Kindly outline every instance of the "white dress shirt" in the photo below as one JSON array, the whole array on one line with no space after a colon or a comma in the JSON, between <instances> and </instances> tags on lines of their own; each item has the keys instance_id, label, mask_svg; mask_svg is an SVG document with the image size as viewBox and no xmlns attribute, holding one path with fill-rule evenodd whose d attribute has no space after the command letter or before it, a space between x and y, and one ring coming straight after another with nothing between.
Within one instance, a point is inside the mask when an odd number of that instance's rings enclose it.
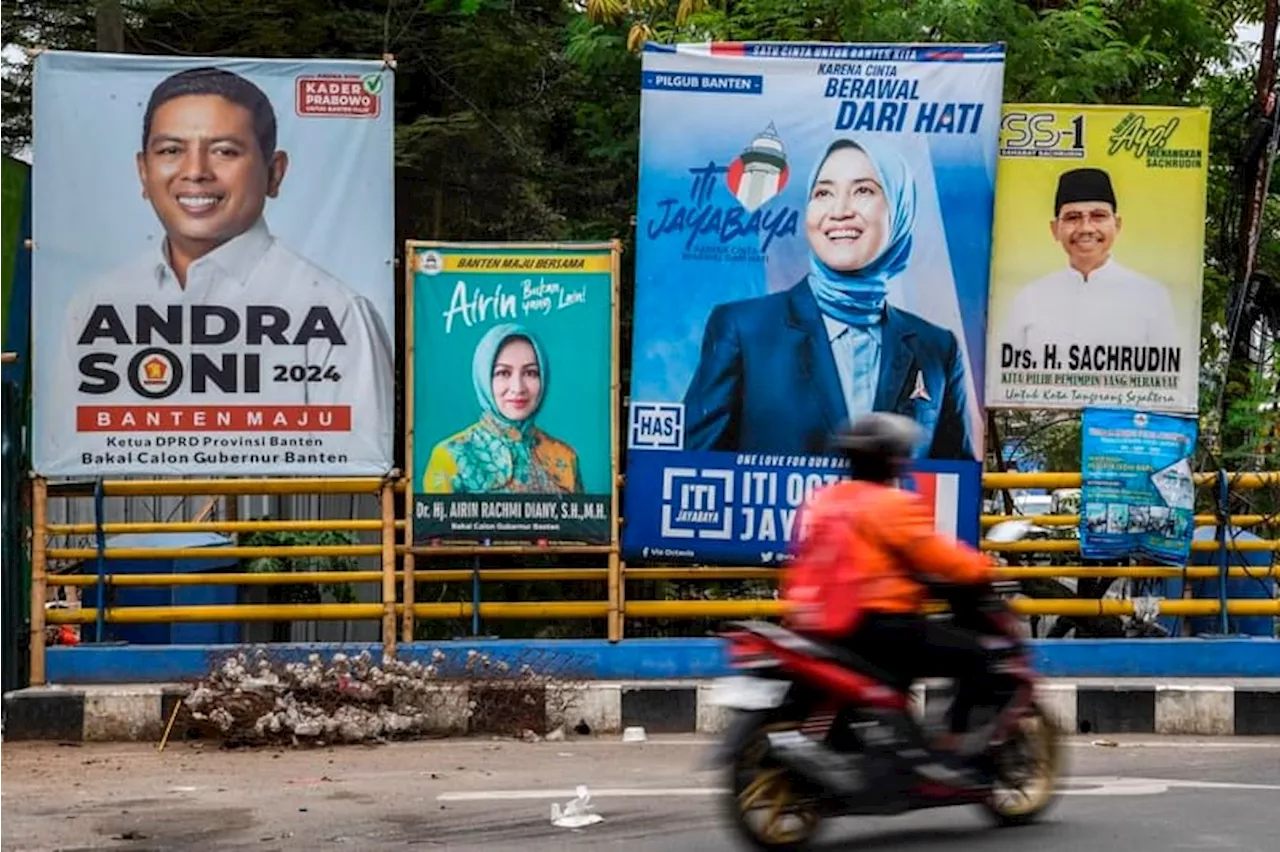
<instances>
[{"instance_id":1,"label":"white dress shirt","mask_svg":"<svg viewBox=\"0 0 1280 852\"><path fill-rule=\"evenodd\" d=\"M1058 344L1060 360L1065 360L1065 351L1071 344L1143 346L1177 346L1183 343L1167 288L1158 282L1124 267L1113 259L1109 259L1086 278L1072 267L1060 269L1024 286L1014 299L1003 325L1003 336L999 342L1030 350L1039 362L1045 344Z\"/></svg>"},{"instance_id":2,"label":"white dress shirt","mask_svg":"<svg viewBox=\"0 0 1280 852\"><path fill-rule=\"evenodd\" d=\"M1116 405L1159 410L1194 410L1198 393L1199 350L1198 328L1180 328L1167 287L1110 259L1086 278L1072 267L1061 269L1028 284L1017 293L992 345L988 371L994 378L991 404L1010 402L1077 408L1083 405ZM1016 354L1011 373L1007 357Z\"/></svg>"},{"instance_id":3,"label":"white dress shirt","mask_svg":"<svg viewBox=\"0 0 1280 852\"><path fill-rule=\"evenodd\" d=\"M35 414L35 455L38 471L58 475L186 474L207 475L378 475L389 469L392 457L395 376L392 344L383 321L369 301L281 243L260 219L252 228L189 265L185 288L179 284L162 247L81 287L67 307L61 342L36 348L35 373L38 399ZM77 431L77 410L82 407L125 406L141 409L198 406L216 410L218 406L349 406L351 427L345 431L237 430L216 431L186 423L183 429L123 429L108 431ZM178 390L156 400L136 393L124 376L131 357L153 345L173 352L186 373ZM226 344L192 344L191 308L195 306L217 306L234 312L241 324L239 332ZM181 341L173 344L153 333L149 342L141 340L134 316L138 305L148 305L163 318L171 305L183 306ZM225 355L235 356L239 384L233 393L208 382L199 394L192 389L191 354L200 353L221 367ZM268 307L288 311L287 344L248 341L248 308ZM106 368L122 378L118 387L107 393L83 393L80 361L87 353L114 353L117 361ZM101 334L94 342L78 343L96 306L113 305L131 342L121 344ZM292 344L312 307L326 307L341 336L342 346L323 338ZM162 448L156 439L195 438L196 446ZM257 374L258 390L245 390L245 372ZM225 326L216 315L205 327L214 335ZM246 364L246 354L261 357L257 371ZM49 364L41 364L39 352L59 353ZM186 456L169 459L163 452Z\"/></svg>"}]
</instances>

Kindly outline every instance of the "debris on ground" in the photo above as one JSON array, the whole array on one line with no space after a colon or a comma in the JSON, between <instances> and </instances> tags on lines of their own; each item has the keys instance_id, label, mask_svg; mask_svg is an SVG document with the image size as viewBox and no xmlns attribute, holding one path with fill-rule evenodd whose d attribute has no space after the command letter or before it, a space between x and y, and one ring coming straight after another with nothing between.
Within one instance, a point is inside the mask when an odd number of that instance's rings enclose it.
<instances>
[{"instance_id":1,"label":"debris on ground","mask_svg":"<svg viewBox=\"0 0 1280 852\"><path fill-rule=\"evenodd\" d=\"M558 803L551 803L551 822L553 826L573 829L580 828L603 821L603 817L593 812L588 789L585 785L578 785L576 789L576 798L567 803L562 811Z\"/></svg>"},{"instance_id":2,"label":"debris on ground","mask_svg":"<svg viewBox=\"0 0 1280 852\"><path fill-rule=\"evenodd\" d=\"M230 657L194 687L184 701L194 721L206 723L223 736L238 743L296 741L349 743L425 734L439 727L441 711L447 696L434 679L433 667L387 659L378 665L367 650L353 658L337 652L327 664L314 652L306 663L296 662L275 666L261 649L254 658L243 652Z\"/></svg>"},{"instance_id":3,"label":"debris on ground","mask_svg":"<svg viewBox=\"0 0 1280 852\"><path fill-rule=\"evenodd\" d=\"M451 661L438 649L427 664L384 658L377 662L367 649L352 657L338 651L327 660L313 652L305 662L275 663L266 649L236 652L216 665L210 674L195 684L183 705L200 733L222 739L228 745L304 744L309 745L372 743L444 734L463 728L472 733L496 733L537 743L551 705L561 701L560 692L571 693L556 671L570 664L554 656L514 662L491 661L488 655L470 651L463 660Z\"/></svg>"}]
</instances>

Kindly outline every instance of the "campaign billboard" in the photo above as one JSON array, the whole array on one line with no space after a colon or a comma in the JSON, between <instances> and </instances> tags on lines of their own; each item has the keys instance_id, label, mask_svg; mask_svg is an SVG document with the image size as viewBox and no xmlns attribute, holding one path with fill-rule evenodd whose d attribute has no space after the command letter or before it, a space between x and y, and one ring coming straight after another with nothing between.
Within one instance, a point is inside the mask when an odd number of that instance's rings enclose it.
<instances>
[{"instance_id":1,"label":"campaign billboard","mask_svg":"<svg viewBox=\"0 0 1280 852\"><path fill-rule=\"evenodd\" d=\"M483 244L412 242L408 244L411 356L409 371L413 515L413 541L612 543L613 530L615 370L614 327L618 248L612 244Z\"/></svg>"},{"instance_id":2,"label":"campaign billboard","mask_svg":"<svg viewBox=\"0 0 1280 852\"><path fill-rule=\"evenodd\" d=\"M715 43L646 46L643 61L634 327L623 541L627 557L712 562L774 562L784 558L798 504L818 485L842 474L828 452L830 434L862 413L882 410L912 417L923 430L917 469L966 479L965 494L976 493L983 447L984 336L996 152L1004 62L1002 45ZM976 499L956 511L977 515Z\"/></svg>"},{"instance_id":3,"label":"campaign billboard","mask_svg":"<svg viewBox=\"0 0 1280 852\"><path fill-rule=\"evenodd\" d=\"M1086 407L1082 419L1082 488L1080 504L1080 548L1085 559L1135 558L1176 565L1187 565L1194 531L1195 489L1193 466L1198 434L1198 417L1147 412L1133 409Z\"/></svg>"},{"instance_id":4,"label":"campaign billboard","mask_svg":"<svg viewBox=\"0 0 1280 852\"><path fill-rule=\"evenodd\" d=\"M987 361L987 405L1002 408L1078 409L1093 405L1188 413L1198 411L1200 334L1210 114L1206 107L1015 105L1004 108L999 154Z\"/></svg>"},{"instance_id":5,"label":"campaign billboard","mask_svg":"<svg viewBox=\"0 0 1280 852\"><path fill-rule=\"evenodd\" d=\"M34 470L45 476L204 475L286 476L382 475L392 468L395 421L394 368L393 73L383 62L170 57L43 51L34 58L33 204Z\"/></svg>"}]
</instances>

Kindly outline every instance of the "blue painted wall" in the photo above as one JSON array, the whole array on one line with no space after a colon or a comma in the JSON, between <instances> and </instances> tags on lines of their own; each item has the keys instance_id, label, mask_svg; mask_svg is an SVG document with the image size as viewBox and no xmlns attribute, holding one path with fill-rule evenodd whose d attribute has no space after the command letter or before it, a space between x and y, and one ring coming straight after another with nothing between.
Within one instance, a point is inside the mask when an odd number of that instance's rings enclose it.
<instances>
[{"instance_id":1,"label":"blue painted wall","mask_svg":"<svg viewBox=\"0 0 1280 852\"><path fill-rule=\"evenodd\" d=\"M429 664L438 650L444 657L440 665L455 672L464 667L470 651L489 655L492 664L529 665L538 671L576 679L619 680L709 678L728 673L724 642L712 639L628 640L615 645L604 641L534 641L512 640L401 644L399 657ZM1044 676L1064 678L1280 677L1280 640L1256 639L1058 640L1033 642L1036 666ZM193 682L209 671L218 660L244 649L236 646L85 646L48 648L47 675L49 683L74 684ZM379 656L380 644L298 644L263 646L279 661L305 661L312 652L327 657L339 651L352 656L366 649Z\"/></svg>"},{"instance_id":2,"label":"blue painted wall","mask_svg":"<svg viewBox=\"0 0 1280 852\"><path fill-rule=\"evenodd\" d=\"M231 538L215 533L150 533L107 536L104 544L108 550L143 548L206 548L210 556L191 559L103 559L103 571L107 574L143 574L156 573L189 574L236 570L238 560L218 555L218 548L233 545ZM236 622L176 623L106 624L104 641L124 642L136 645L196 645L235 644L241 641L241 624ZM239 588L234 585L171 586L139 587L130 586L108 587L106 597L111 607L234 605L239 603ZM94 585L82 589L82 607L97 609L98 590ZM87 559L75 566L75 573L97 574L97 559ZM82 627L82 636L97 641L95 624Z\"/></svg>"}]
</instances>

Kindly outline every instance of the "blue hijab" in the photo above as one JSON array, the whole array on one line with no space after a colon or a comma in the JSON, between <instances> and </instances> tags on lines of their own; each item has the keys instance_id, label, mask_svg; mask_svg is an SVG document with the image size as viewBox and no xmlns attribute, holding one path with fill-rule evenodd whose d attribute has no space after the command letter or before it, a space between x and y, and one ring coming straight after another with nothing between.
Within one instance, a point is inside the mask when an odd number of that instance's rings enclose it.
<instances>
[{"instance_id":1,"label":"blue hijab","mask_svg":"<svg viewBox=\"0 0 1280 852\"><path fill-rule=\"evenodd\" d=\"M878 140L868 138L859 140L839 139L832 143L815 166L809 178L808 191L810 199L822 166L833 152L841 148L853 147L863 151L871 162L884 193L888 210L888 232L885 244L877 256L863 268L849 271L836 271L821 261L810 246L810 285L822 314L855 327L869 327L881 321L890 279L902 273L907 267L912 247L912 237L916 208L916 186L905 162L897 151Z\"/></svg>"},{"instance_id":2,"label":"blue hijab","mask_svg":"<svg viewBox=\"0 0 1280 852\"><path fill-rule=\"evenodd\" d=\"M472 373L474 390L483 413L493 418L504 426L517 430L523 435L532 428L537 413L546 398L549 382L549 366L540 342L525 326L511 323L494 326L481 339L474 352ZM503 346L510 338L523 338L529 342L534 352L541 378L541 391L528 417L521 421L514 421L507 418L499 411L493 392L493 370L496 359Z\"/></svg>"}]
</instances>

